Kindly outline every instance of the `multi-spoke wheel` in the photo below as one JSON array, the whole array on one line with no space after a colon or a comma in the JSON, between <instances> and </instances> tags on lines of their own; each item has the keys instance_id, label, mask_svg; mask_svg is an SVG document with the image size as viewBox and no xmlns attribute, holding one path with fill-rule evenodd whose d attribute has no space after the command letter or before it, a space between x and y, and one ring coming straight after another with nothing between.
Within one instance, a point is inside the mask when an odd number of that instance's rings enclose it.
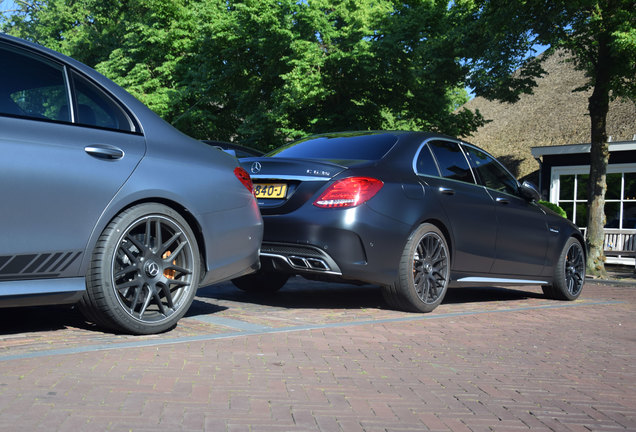
<instances>
[{"instance_id":1,"label":"multi-spoke wheel","mask_svg":"<svg viewBox=\"0 0 636 432\"><path fill-rule=\"evenodd\" d=\"M574 238L570 238L566 243L555 267L552 285L543 287L544 294L548 297L559 300L574 300L579 297L582 290L585 279L585 273L586 267L584 250L580 242Z\"/></svg>"},{"instance_id":2,"label":"multi-spoke wheel","mask_svg":"<svg viewBox=\"0 0 636 432\"><path fill-rule=\"evenodd\" d=\"M100 325L135 334L149 334L163 331L175 325L191 305L198 285L200 270L199 252L195 236L187 223L177 212L166 206L158 204L143 204L126 210L114 219L103 232L96 246L87 280L87 291L80 305L87 317Z\"/></svg>"},{"instance_id":3,"label":"multi-spoke wheel","mask_svg":"<svg viewBox=\"0 0 636 432\"><path fill-rule=\"evenodd\" d=\"M447 291L449 279L449 268L450 258L446 241L444 236L438 228L430 224L422 224L411 236L406 245L400 262L398 278L394 284L383 288L384 297L392 307L418 312L429 312L436 308L442 301Z\"/></svg>"}]
</instances>

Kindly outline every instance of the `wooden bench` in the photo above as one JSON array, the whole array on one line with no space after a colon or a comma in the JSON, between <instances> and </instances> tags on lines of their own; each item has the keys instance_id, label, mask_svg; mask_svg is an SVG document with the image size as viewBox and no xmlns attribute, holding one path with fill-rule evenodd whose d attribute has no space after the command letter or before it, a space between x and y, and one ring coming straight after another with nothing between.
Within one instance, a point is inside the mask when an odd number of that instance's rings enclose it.
<instances>
[{"instance_id":1,"label":"wooden bench","mask_svg":"<svg viewBox=\"0 0 636 432\"><path fill-rule=\"evenodd\" d=\"M635 258L635 273L636 271L636 229L621 229L605 228L604 249L604 254L609 257L630 258Z\"/></svg>"}]
</instances>

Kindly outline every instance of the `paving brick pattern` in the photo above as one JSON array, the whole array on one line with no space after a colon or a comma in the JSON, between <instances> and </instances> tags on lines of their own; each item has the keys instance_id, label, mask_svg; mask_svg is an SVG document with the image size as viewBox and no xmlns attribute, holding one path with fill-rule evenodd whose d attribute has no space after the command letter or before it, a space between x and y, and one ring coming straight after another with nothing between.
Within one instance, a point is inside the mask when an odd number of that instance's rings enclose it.
<instances>
[{"instance_id":1,"label":"paving brick pattern","mask_svg":"<svg viewBox=\"0 0 636 432\"><path fill-rule=\"evenodd\" d=\"M38 308L5 310L0 321L0 431L367 431L636 431L636 287L588 283L579 301L563 303L545 300L537 289L514 290L486 289L449 291L447 300L431 314L419 315L386 310L377 288L343 287L297 281L274 297L256 299L225 285L203 289L188 316L172 331L158 336L138 337L102 333L86 325L74 311L63 308Z\"/></svg>"}]
</instances>

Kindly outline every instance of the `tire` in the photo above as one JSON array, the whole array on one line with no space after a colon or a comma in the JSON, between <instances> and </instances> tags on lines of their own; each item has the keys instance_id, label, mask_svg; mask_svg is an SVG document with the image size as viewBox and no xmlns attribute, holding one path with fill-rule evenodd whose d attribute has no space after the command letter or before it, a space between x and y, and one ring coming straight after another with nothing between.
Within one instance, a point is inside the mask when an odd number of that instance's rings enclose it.
<instances>
[{"instance_id":1,"label":"tire","mask_svg":"<svg viewBox=\"0 0 636 432\"><path fill-rule=\"evenodd\" d=\"M86 318L98 325L112 330L135 334L152 334L165 331L173 327L189 308L194 298L200 277L200 255L195 235L185 220L174 210L161 204L147 203L127 209L112 220L98 239L87 276L87 289L79 305Z\"/></svg>"},{"instance_id":2,"label":"tire","mask_svg":"<svg viewBox=\"0 0 636 432\"><path fill-rule=\"evenodd\" d=\"M398 278L392 285L383 287L383 296L391 307L407 311L427 313L433 311L442 301L448 289L450 269L450 257L446 240L441 231L435 226L431 224L422 224L412 234L406 244L399 265Z\"/></svg>"},{"instance_id":3,"label":"tire","mask_svg":"<svg viewBox=\"0 0 636 432\"><path fill-rule=\"evenodd\" d=\"M542 287L546 297L558 300L574 300L578 298L582 290L585 279L586 264L584 250L582 244L576 239L572 237L568 239L564 246L554 270L553 280L551 285Z\"/></svg>"},{"instance_id":4,"label":"tire","mask_svg":"<svg viewBox=\"0 0 636 432\"><path fill-rule=\"evenodd\" d=\"M273 272L261 270L255 273L238 278L232 280L232 283L238 288L244 291L255 294L264 294L277 292L279 290L284 286L289 279L290 275L283 273Z\"/></svg>"}]
</instances>

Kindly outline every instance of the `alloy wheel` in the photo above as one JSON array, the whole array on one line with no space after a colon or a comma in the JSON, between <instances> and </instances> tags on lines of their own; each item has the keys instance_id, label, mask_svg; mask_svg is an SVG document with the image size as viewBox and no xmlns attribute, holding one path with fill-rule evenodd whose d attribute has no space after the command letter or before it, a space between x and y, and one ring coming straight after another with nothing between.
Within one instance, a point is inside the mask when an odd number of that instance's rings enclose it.
<instances>
[{"instance_id":1,"label":"alloy wheel","mask_svg":"<svg viewBox=\"0 0 636 432\"><path fill-rule=\"evenodd\" d=\"M415 289L418 296L424 303L430 304L436 302L445 292L445 287L447 279L448 267L448 255L444 241L434 232L430 232L423 236L416 248L413 258L413 274Z\"/></svg>"},{"instance_id":2,"label":"alloy wheel","mask_svg":"<svg viewBox=\"0 0 636 432\"><path fill-rule=\"evenodd\" d=\"M182 228L174 221L162 215L150 215L139 219L130 225L123 235L115 249L112 270L113 287L118 301L126 313L136 320L143 323L156 323L167 320L175 313L180 311L182 304L188 299L190 291L196 288L192 277L195 263L193 248Z\"/></svg>"},{"instance_id":3,"label":"alloy wheel","mask_svg":"<svg viewBox=\"0 0 636 432\"><path fill-rule=\"evenodd\" d=\"M566 258L565 269L566 286L570 295L577 296L580 292L584 283L585 271L585 266L583 250L578 242L572 244L568 250Z\"/></svg>"}]
</instances>

